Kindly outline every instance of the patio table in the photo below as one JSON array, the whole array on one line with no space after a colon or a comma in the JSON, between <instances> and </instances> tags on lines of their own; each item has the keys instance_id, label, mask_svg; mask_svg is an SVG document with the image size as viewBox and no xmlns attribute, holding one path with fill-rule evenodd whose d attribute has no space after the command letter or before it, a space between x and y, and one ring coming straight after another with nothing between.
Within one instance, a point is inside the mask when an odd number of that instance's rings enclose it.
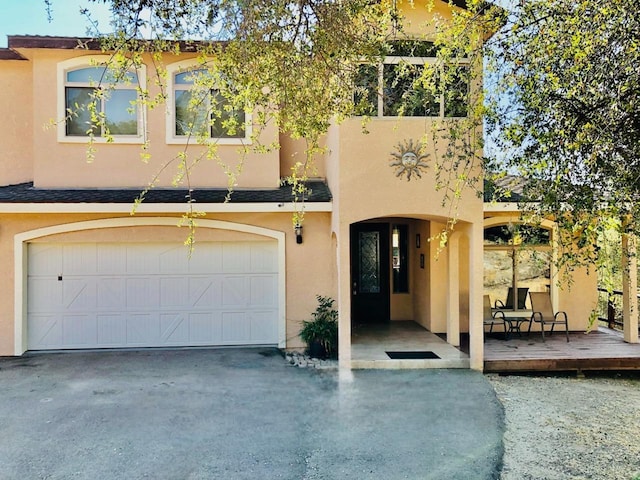
<instances>
[{"instance_id":1,"label":"patio table","mask_svg":"<svg viewBox=\"0 0 640 480\"><path fill-rule=\"evenodd\" d=\"M506 323L507 321L508 327L507 331L505 334L505 339L508 339L512 333L517 332L520 337L521 335L521 325L524 323L530 322L531 320L532 311L528 310L500 310L504 312L505 318Z\"/></svg>"}]
</instances>

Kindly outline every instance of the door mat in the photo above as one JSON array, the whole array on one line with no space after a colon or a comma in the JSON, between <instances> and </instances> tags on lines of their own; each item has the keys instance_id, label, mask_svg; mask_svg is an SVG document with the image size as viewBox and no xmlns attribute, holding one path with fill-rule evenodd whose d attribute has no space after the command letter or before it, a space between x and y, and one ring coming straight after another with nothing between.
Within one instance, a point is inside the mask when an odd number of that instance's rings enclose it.
<instances>
[{"instance_id":1,"label":"door mat","mask_svg":"<svg viewBox=\"0 0 640 480\"><path fill-rule=\"evenodd\" d=\"M439 359L440 357L432 351L387 351L386 353L390 359Z\"/></svg>"}]
</instances>

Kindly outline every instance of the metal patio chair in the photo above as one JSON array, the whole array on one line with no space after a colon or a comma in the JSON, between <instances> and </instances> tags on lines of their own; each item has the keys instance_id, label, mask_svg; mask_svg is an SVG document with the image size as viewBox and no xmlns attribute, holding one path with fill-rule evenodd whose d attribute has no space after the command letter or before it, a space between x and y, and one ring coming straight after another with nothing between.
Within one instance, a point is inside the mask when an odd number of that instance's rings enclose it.
<instances>
[{"instance_id":1,"label":"metal patio chair","mask_svg":"<svg viewBox=\"0 0 640 480\"><path fill-rule=\"evenodd\" d=\"M489 295L484 295L483 300L483 323L485 326L489 324L490 328L489 333L492 333L493 325L502 325L504 331L505 339L507 338L508 332L507 323L505 317L504 312L500 311L492 311L491 303Z\"/></svg>"},{"instance_id":2,"label":"metal patio chair","mask_svg":"<svg viewBox=\"0 0 640 480\"><path fill-rule=\"evenodd\" d=\"M496 300L495 305L495 309L514 310L513 292L513 288L509 286L506 300L504 303L500 300ZM529 287L518 287L518 310L525 310L526 298L528 293Z\"/></svg>"},{"instance_id":3,"label":"metal patio chair","mask_svg":"<svg viewBox=\"0 0 640 480\"><path fill-rule=\"evenodd\" d=\"M554 312L551 301L550 294L547 292L530 292L529 294L533 312L528 332L530 335L531 325L535 322L540 323L543 342L545 341L545 334L544 329L546 325L551 324L550 336L553 332L554 328L556 324L564 325L565 329L566 341L569 342L568 320L566 312L562 311Z\"/></svg>"}]
</instances>

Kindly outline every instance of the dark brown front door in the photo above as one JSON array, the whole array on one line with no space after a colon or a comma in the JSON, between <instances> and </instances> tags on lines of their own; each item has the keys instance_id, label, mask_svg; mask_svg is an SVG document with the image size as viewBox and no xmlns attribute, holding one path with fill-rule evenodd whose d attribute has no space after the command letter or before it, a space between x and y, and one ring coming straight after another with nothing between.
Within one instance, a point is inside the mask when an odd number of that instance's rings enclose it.
<instances>
[{"instance_id":1,"label":"dark brown front door","mask_svg":"<svg viewBox=\"0 0 640 480\"><path fill-rule=\"evenodd\" d=\"M386 322L390 321L390 309L389 270L390 266L389 241L389 224L377 223L360 223L351 226L351 313L352 323L356 325L362 324Z\"/></svg>"}]
</instances>

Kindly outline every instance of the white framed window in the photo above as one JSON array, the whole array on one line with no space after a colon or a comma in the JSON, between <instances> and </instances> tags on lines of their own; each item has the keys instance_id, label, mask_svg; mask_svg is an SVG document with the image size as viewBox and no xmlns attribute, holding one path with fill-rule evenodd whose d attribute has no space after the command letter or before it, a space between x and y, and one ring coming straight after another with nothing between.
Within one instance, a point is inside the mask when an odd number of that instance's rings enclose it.
<instances>
[{"instance_id":1,"label":"white framed window","mask_svg":"<svg viewBox=\"0 0 640 480\"><path fill-rule=\"evenodd\" d=\"M455 69L452 74L450 69L446 75L439 75L436 80L438 84L435 90L426 88L419 82L425 66L433 67L437 65L436 48L432 42L407 40L392 42L392 54L385 57L383 63L378 65L364 64L360 65L355 79L356 90L354 98L356 106L356 115L365 115L373 117L440 117L455 118L466 117L469 100L469 66L466 60L444 68Z\"/></svg>"},{"instance_id":2,"label":"white framed window","mask_svg":"<svg viewBox=\"0 0 640 480\"><path fill-rule=\"evenodd\" d=\"M143 65L136 70L131 69L121 73L116 73L107 66L110 56L86 56L74 58L58 64L58 117L63 120L58 123L58 141L63 142L72 142L85 143L92 135L94 141L102 143L109 141L115 143L142 143L144 135L144 109L139 99L138 88L145 89L145 69Z\"/></svg>"},{"instance_id":3,"label":"white framed window","mask_svg":"<svg viewBox=\"0 0 640 480\"><path fill-rule=\"evenodd\" d=\"M208 87L207 72L201 65L191 60L171 64L167 67L169 82L168 89L166 140L168 144L180 144L193 143L203 138L215 140L218 144L240 145L250 143L251 127L250 115L246 111L244 107L236 107L215 88Z\"/></svg>"}]
</instances>

